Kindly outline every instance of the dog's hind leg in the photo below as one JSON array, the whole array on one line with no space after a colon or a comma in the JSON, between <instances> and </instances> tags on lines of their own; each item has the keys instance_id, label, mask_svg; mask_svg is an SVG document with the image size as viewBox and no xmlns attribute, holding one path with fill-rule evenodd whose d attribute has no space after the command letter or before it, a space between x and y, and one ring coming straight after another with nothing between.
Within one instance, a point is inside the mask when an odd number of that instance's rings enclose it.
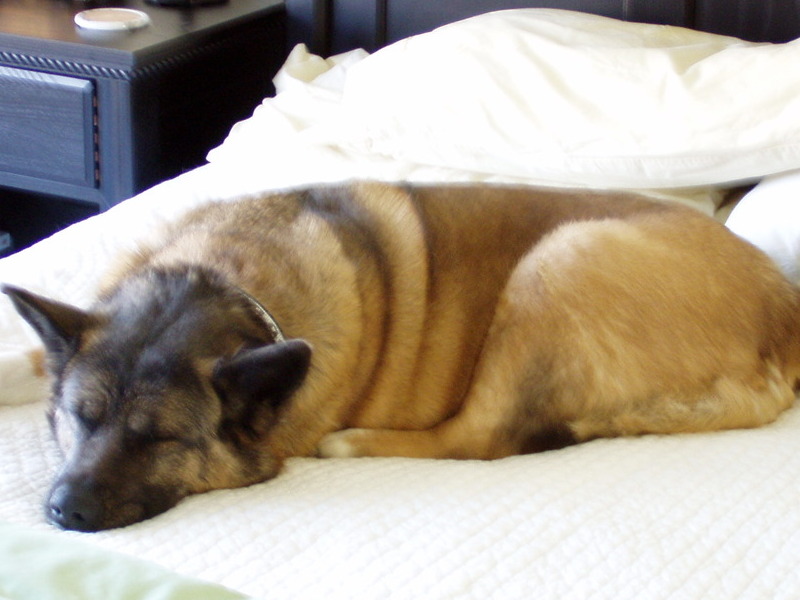
<instances>
[{"instance_id":1,"label":"dog's hind leg","mask_svg":"<svg viewBox=\"0 0 800 600\"><path fill-rule=\"evenodd\" d=\"M764 374L755 374L747 381L721 376L709 389L681 395L669 394L637 403L632 403L615 412L600 412L586 415L569 423L569 427L577 440L583 441L600 437L623 436L646 434L690 433L728 429L753 428L773 422L781 413L792 405L795 399L795 392L789 381L774 364L766 363Z\"/></svg>"},{"instance_id":2,"label":"dog's hind leg","mask_svg":"<svg viewBox=\"0 0 800 600\"><path fill-rule=\"evenodd\" d=\"M497 409L502 402L496 394L486 391L481 402L470 404L464 411L438 426L426 431L406 431L351 429L332 434L325 438L320 446L320 455L331 457L384 456L491 459L516 454L547 450L597 438L654 434L692 433L729 429L755 428L772 422L795 401L795 392L789 382L773 366L766 374L748 382L722 377L707 391L683 396L669 395L621 405L619 411L591 413L571 421L548 420L546 402L539 413L531 404L514 419L507 410L500 414ZM492 408L479 408L483 403L496 405Z\"/></svg>"}]
</instances>

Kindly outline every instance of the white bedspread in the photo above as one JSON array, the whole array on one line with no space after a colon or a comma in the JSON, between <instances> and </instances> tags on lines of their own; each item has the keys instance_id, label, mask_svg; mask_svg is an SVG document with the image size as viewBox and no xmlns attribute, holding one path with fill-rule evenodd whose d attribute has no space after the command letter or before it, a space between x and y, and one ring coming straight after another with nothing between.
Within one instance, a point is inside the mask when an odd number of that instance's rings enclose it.
<instances>
[{"instance_id":1,"label":"white bedspread","mask_svg":"<svg viewBox=\"0 0 800 600\"><path fill-rule=\"evenodd\" d=\"M191 498L157 518L121 530L92 534L63 533L156 562L180 573L204 578L264 599L532 599L796 599L800 589L800 409L793 409L772 426L753 431L598 441L559 451L486 463L400 459L292 460L278 479L246 489L216 492ZM49 440L41 406L34 404L0 409L0 519L45 529L39 507L57 456Z\"/></svg>"},{"instance_id":2,"label":"white bedspread","mask_svg":"<svg viewBox=\"0 0 800 600\"><path fill-rule=\"evenodd\" d=\"M559 451L492 462L367 459L335 460L293 459L278 479L246 489L216 492L190 498L155 519L120 530L92 534L62 533L104 547L146 558L181 573L215 581L259 598L292 599L623 599L710 598L791 599L800 597L800 409L794 408L773 425L758 430L599 441ZM298 141L320 108L335 100L335 66L317 63L317 71L330 79L303 86L302 78L290 80L285 95L265 103L251 121L235 129L229 143L212 156L213 163L152 189L106 213L0 263L0 280L85 306L100 275L113 254L186 209L208 199L228 199L265 189L353 177L430 180L474 180L480 176L362 157L356 161L338 150ZM58 458L44 418L43 383L31 371L24 353L38 343L4 298L0 300L0 520L48 530L40 507ZM248 149L264 135L285 143L283 151L243 156L231 144L246 137Z\"/></svg>"}]
</instances>

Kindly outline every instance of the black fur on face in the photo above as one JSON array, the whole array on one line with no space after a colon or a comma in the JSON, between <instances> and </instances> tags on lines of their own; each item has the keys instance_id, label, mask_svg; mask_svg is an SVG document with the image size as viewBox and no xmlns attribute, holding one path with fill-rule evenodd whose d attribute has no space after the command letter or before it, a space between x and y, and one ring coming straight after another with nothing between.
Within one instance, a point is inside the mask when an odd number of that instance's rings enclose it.
<instances>
[{"instance_id":1,"label":"black fur on face","mask_svg":"<svg viewBox=\"0 0 800 600\"><path fill-rule=\"evenodd\" d=\"M48 519L63 528L90 531L127 525L163 512L187 495L216 488L248 485L275 476L281 464L261 443L280 409L303 380L310 364L310 347L302 340L276 342L241 296L212 273L198 269L149 271L130 279L104 297L88 312L14 288L4 287L20 313L40 335L47 351L54 382L49 417L65 461L50 491L45 508Z\"/></svg>"}]
</instances>

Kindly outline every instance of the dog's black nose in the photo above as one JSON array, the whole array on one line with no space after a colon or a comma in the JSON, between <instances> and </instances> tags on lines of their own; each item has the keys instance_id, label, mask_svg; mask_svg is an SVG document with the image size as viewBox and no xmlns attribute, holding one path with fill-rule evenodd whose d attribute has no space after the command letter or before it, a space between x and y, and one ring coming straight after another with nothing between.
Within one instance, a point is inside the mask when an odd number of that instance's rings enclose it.
<instances>
[{"instance_id":1,"label":"dog's black nose","mask_svg":"<svg viewBox=\"0 0 800 600\"><path fill-rule=\"evenodd\" d=\"M64 483L60 485L51 493L47 506L47 515L50 521L56 525L65 529L81 531L95 531L100 528L102 517L102 504L95 494L90 491L87 487L79 484Z\"/></svg>"}]
</instances>

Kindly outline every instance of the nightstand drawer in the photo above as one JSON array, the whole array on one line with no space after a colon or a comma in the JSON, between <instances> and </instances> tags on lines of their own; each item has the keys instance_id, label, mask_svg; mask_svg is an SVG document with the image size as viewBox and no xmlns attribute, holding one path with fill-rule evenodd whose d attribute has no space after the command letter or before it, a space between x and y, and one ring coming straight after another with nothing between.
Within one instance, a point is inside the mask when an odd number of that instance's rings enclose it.
<instances>
[{"instance_id":1,"label":"nightstand drawer","mask_svg":"<svg viewBox=\"0 0 800 600\"><path fill-rule=\"evenodd\" d=\"M94 85L91 80L0 66L0 140L0 172L71 184L95 187L96 179L93 104Z\"/></svg>"}]
</instances>

